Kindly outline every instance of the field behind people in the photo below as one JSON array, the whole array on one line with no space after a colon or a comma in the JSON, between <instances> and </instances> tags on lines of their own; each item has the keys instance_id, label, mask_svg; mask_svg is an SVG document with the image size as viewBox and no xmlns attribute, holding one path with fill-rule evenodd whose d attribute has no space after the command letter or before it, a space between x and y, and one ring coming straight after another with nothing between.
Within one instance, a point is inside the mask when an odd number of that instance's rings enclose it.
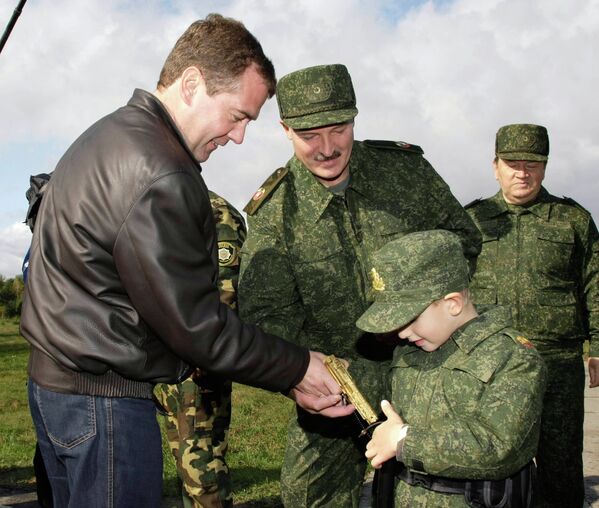
<instances>
[{"instance_id":1,"label":"field behind people","mask_svg":"<svg viewBox=\"0 0 599 508\"><path fill-rule=\"evenodd\" d=\"M276 506L279 501L279 473L283 454L286 422L294 410L291 402L282 396L235 384L233 392L233 414L228 461L232 471L236 503L245 503L254 507L265 507ZM35 447L35 437L28 408L26 384L29 344L18 334L18 320L0 320L0 488L34 488L34 477L31 463ZM164 496L170 498L179 497L178 485L174 462L163 439L164 460Z\"/></svg>"}]
</instances>

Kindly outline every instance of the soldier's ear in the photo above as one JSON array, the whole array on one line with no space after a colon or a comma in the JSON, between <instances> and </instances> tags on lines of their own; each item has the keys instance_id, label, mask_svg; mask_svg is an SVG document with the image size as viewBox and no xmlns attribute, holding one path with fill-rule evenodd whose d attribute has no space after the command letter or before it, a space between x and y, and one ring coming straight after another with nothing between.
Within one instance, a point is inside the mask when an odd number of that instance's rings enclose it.
<instances>
[{"instance_id":1,"label":"soldier's ear","mask_svg":"<svg viewBox=\"0 0 599 508\"><path fill-rule=\"evenodd\" d=\"M495 179L498 180L499 180L498 171L498 158L496 157L493 161L492 163L494 172Z\"/></svg>"},{"instance_id":2,"label":"soldier's ear","mask_svg":"<svg viewBox=\"0 0 599 508\"><path fill-rule=\"evenodd\" d=\"M283 129L287 137L291 140L292 138L292 133L293 133L292 129L288 126L282 121L279 122Z\"/></svg>"}]
</instances>

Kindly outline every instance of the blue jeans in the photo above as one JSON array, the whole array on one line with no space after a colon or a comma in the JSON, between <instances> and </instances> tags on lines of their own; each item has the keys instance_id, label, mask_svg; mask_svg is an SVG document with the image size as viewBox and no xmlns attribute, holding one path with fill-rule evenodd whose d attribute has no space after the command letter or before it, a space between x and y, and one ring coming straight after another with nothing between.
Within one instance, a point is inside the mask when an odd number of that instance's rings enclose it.
<instances>
[{"instance_id":1,"label":"blue jeans","mask_svg":"<svg viewBox=\"0 0 599 508\"><path fill-rule=\"evenodd\" d=\"M44 389L29 378L28 387L30 408L40 447L52 489L54 506L58 508L132 508L136 507L151 508L160 507L162 492L162 454L160 430L157 423L154 403L150 400L127 398L112 398L60 393Z\"/></svg>"}]
</instances>

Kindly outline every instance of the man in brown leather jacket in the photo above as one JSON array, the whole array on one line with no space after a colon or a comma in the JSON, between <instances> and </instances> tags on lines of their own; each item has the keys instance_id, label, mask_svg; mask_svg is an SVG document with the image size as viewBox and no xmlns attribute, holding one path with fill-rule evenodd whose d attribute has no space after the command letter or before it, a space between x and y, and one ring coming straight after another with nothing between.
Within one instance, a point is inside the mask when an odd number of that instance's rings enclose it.
<instances>
[{"instance_id":1,"label":"man in brown leather jacket","mask_svg":"<svg viewBox=\"0 0 599 508\"><path fill-rule=\"evenodd\" d=\"M327 373L319 355L240 322L233 311L220 302L216 284L218 272L216 232L209 199L199 163L230 140L241 144L248 123L256 118L265 100L274 94L275 72L257 40L238 22L215 14L192 24L176 44L165 62L155 93L136 89L128 104L95 123L77 139L60 160L45 190L34 231L20 331L31 344L29 395L33 420L53 491L54 506L158 507L161 499L162 450L151 394L155 382L176 383L188 375L191 366L199 366L236 381L288 393L308 409L332 416L346 414L351 407L334 406L340 401L339 387Z\"/></svg>"}]
</instances>

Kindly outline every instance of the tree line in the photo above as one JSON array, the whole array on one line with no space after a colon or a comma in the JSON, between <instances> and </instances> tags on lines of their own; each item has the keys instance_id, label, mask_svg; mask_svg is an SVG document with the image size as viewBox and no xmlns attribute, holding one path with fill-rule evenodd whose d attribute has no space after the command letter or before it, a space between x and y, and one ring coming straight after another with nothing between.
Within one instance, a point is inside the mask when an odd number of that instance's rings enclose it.
<instances>
[{"instance_id":1,"label":"tree line","mask_svg":"<svg viewBox=\"0 0 599 508\"><path fill-rule=\"evenodd\" d=\"M13 278L6 278L0 275L0 318L3 319L16 317L20 315L23 300L24 286L23 276L18 275Z\"/></svg>"}]
</instances>

